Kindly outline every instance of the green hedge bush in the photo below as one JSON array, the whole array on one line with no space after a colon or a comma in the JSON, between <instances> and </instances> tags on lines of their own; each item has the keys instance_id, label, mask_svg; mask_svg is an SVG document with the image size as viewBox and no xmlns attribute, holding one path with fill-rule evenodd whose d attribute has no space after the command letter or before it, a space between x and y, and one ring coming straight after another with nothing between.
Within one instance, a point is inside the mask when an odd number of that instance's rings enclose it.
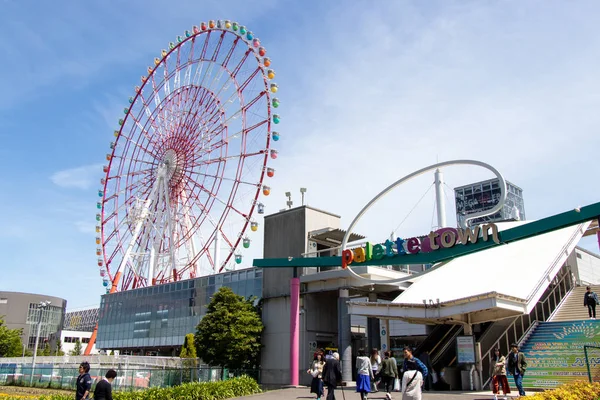
<instances>
[{"instance_id":1,"label":"green hedge bush","mask_svg":"<svg viewBox=\"0 0 600 400\"><path fill-rule=\"evenodd\" d=\"M196 400L222 400L254 394L262 392L255 380L247 376L243 376L225 381L195 383L186 383L178 386L167 388L152 388L144 390L132 392L117 392L113 393L113 400L173 400L177 399ZM73 395L14 396L4 396L0 395L0 400L21 400L26 399L51 400L72 400Z\"/></svg>"}]
</instances>

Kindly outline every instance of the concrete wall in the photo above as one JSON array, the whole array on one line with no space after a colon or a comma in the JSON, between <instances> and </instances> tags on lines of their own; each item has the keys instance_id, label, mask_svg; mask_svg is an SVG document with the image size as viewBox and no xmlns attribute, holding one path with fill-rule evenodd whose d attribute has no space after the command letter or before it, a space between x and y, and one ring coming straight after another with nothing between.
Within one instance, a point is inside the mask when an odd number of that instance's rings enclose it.
<instances>
[{"instance_id":1,"label":"concrete wall","mask_svg":"<svg viewBox=\"0 0 600 400\"><path fill-rule=\"evenodd\" d=\"M290 380L289 368L290 358L290 298L288 297L271 298L265 301L263 305L263 323L265 327L262 340L265 345L261 354L261 379L263 384L270 385L282 385L289 384Z\"/></svg>"},{"instance_id":2,"label":"concrete wall","mask_svg":"<svg viewBox=\"0 0 600 400\"><path fill-rule=\"evenodd\" d=\"M22 341L27 342L27 335L29 334L30 328L26 321L31 303L37 304L42 301L51 301L51 306L59 307L63 309L63 318L67 302L63 299L51 296L18 292L14 292L0 291L0 317L4 320L7 327L11 329L23 329ZM35 330L32 326L31 331L31 336L35 336ZM60 325L62 326L62 320Z\"/></svg>"},{"instance_id":3,"label":"concrete wall","mask_svg":"<svg viewBox=\"0 0 600 400\"><path fill-rule=\"evenodd\" d=\"M572 252L567 263L572 266L576 266L576 270L574 271L578 283L582 285L593 284L591 285L596 285L600 284L600 258L595 254L579 247Z\"/></svg>"},{"instance_id":4,"label":"concrete wall","mask_svg":"<svg viewBox=\"0 0 600 400\"><path fill-rule=\"evenodd\" d=\"M293 276L293 269L285 268L263 269L263 321L265 328L263 335L264 348L261 361L261 378L264 385L285 385L290 383L289 363L290 359L290 280ZM308 232L325 228L338 228L340 217L335 215L306 206L302 206L265 217L264 258L301 257L307 250ZM310 377L304 372L308 366L308 341L315 341L318 335L329 335L337 343L337 293L330 294L320 293L315 295L303 296L304 308L311 311L307 314L302 313L300 317L300 379L303 384L310 383Z\"/></svg>"}]
</instances>

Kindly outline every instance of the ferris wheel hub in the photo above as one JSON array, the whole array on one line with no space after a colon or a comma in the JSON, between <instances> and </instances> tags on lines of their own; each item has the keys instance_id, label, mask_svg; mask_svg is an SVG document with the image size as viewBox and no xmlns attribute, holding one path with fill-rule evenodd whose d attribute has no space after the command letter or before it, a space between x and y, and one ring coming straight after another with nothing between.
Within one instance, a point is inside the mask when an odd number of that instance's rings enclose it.
<instances>
[{"instance_id":1,"label":"ferris wheel hub","mask_svg":"<svg viewBox=\"0 0 600 400\"><path fill-rule=\"evenodd\" d=\"M167 149L162 159L162 160L159 164L159 171L161 167L164 171L164 177L168 182L172 179L175 174L181 170L181 164L180 159L183 157L179 157L176 151L172 149Z\"/></svg>"}]
</instances>

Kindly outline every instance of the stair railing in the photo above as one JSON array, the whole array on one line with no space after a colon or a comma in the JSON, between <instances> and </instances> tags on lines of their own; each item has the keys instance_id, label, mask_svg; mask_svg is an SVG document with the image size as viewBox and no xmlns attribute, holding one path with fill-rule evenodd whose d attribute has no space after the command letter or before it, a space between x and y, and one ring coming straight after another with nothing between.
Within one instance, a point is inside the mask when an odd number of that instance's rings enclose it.
<instances>
[{"instance_id":1,"label":"stair railing","mask_svg":"<svg viewBox=\"0 0 600 400\"><path fill-rule=\"evenodd\" d=\"M491 379L489 375L489 370L494 356L493 351L496 348L500 348L502 354L508 354L510 348L510 344L515 343L520 344L523 340L533 329L540 321L546 321L552 314L554 310L558 305L570 292L575 287L575 283L572 277L571 270L568 265L564 265L558 272L548 287L552 289L546 295L543 300L538 301L529 314L524 314L516 317L514 322L510 325L505 330L494 344L482 354L482 377L486 378L483 387L487 387Z\"/></svg>"}]
</instances>

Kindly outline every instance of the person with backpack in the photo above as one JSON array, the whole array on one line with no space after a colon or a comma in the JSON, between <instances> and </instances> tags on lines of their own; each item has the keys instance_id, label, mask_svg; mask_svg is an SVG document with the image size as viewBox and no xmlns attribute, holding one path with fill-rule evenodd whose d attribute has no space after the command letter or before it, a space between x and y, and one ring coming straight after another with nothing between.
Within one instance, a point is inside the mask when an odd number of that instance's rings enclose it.
<instances>
[{"instance_id":1,"label":"person with backpack","mask_svg":"<svg viewBox=\"0 0 600 400\"><path fill-rule=\"evenodd\" d=\"M88 399L93 381L89 373L90 369L89 363L84 361L79 366L79 375L76 382L76 400L84 400Z\"/></svg>"},{"instance_id":2,"label":"person with backpack","mask_svg":"<svg viewBox=\"0 0 600 400\"><path fill-rule=\"evenodd\" d=\"M588 285L586 288L586 292L584 296L584 306L588 308L589 317L594 320L596 319L596 305L600 303L597 295L595 292L591 291L591 289Z\"/></svg>"}]
</instances>

